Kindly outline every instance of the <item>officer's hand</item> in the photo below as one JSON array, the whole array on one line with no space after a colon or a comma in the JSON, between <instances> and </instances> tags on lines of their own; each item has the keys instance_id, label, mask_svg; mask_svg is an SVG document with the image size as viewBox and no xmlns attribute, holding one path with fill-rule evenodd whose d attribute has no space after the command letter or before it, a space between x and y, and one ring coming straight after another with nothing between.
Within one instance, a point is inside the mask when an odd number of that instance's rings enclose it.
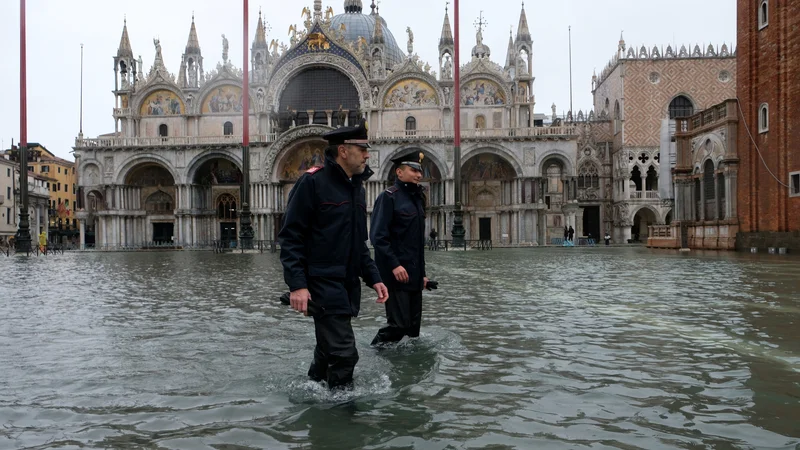
<instances>
[{"instance_id":1,"label":"officer's hand","mask_svg":"<svg viewBox=\"0 0 800 450\"><path fill-rule=\"evenodd\" d=\"M429 279L428 277L423 277L423 289L427 288L427 286Z\"/></svg>"},{"instance_id":2,"label":"officer's hand","mask_svg":"<svg viewBox=\"0 0 800 450\"><path fill-rule=\"evenodd\" d=\"M399 266L394 269L393 270L393 274L396 280L402 283L408 283L409 279L407 271L405 270L403 266Z\"/></svg>"},{"instance_id":3,"label":"officer's hand","mask_svg":"<svg viewBox=\"0 0 800 450\"><path fill-rule=\"evenodd\" d=\"M389 296L387 287L381 282L374 284L373 288L376 292L378 294L377 303L384 303L388 300Z\"/></svg>"},{"instance_id":4,"label":"officer's hand","mask_svg":"<svg viewBox=\"0 0 800 450\"><path fill-rule=\"evenodd\" d=\"M291 307L297 311L307 314L307 305L308 301L311 297L308 289L303 288L290 292L290 301Z\"/></svg>"}]
</instances>

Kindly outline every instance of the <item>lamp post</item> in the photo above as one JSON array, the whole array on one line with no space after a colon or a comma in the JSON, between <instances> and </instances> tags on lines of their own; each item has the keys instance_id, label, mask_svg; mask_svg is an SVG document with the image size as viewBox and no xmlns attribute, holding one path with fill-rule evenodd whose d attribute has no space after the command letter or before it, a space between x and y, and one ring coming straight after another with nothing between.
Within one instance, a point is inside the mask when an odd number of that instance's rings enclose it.
<instances>
[{"instance_id":1,"label":"lamp post","mask_svg":"<svg viewBox=\"0 0 800 450\"><path fill-rule=\"evenodd\" d=\"M242 96L243 116L242 167L243 172L241 197L242 203L242 210L240 220L241 229L240 234L240 238L242 247L247 249L252 248L252 242L254 235L253 229L251 223L250 200L250 182L249 137L249 75L248 71L249 67L248 34L248 0L243 0L243 89Z\"/></svg>"},{"instance_id":2,"label":"lamp post","mask_svg":"<svg viewBox=\"0 0 800 450\"><path fill-rule=\"evenodd\" d=\"M25 12L25 0L20 0L20 132L19 153L20 175L20 203L19 226L15 238L15 247L17 252L29 252L31 248L31 241L28 205L27 143L26 120L27 116L26 93L26 45Z\"/></svg>"},{"instance_id":3,"label":"lamp post","mask_svg":"<svg viewBox=\"0 0 800 450\"><path fill-rule=\"evenodd\" d=\"M461 202L461 169L460 128L460 74L459 51L459 0L454 0L454 112L454 185L455 204L453 224L451 233L454 247L464 246L464 241L465 231L463 225L463 212Z\"/></svg>"}]
</instances>

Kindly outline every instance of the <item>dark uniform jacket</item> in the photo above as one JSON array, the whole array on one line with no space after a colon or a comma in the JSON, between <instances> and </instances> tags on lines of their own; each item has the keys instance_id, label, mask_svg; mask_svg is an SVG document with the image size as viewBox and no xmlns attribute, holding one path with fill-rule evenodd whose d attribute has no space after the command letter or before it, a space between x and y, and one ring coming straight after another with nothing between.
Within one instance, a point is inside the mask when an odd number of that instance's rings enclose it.
<instances>
[{"instance_id":1,"label":"dark uniform jacket","mask_svg":"<svg viewBox=\"0 0 800 450\"><path fill-rule=\"evenodd\" d=\"M360 288L357 278L361 277L367 285L371 286L381 281L380 277L367 245L366 207L365 194L362 182L374 174L367 165L363 174L353 176L351 182L342 168L332 158L327 157L324 167L311 169L300 177L289 195L283 226L278 236L285 281L292 291L303 288L309 289L313 301L324 307L326 314L343 314L356 316L360 308Z\"/></svg>"},{"instance_id":2,"label":"dark uniform jacket","mask_svg":"<svg viewBox=\"0 0 800 450\"><path fill-rule=\"evenodd\" d=\"M404 183L398 180L394 185L379 195L374 206L371 223L370 238L375 250L375 260L382 278L389 289L408 291L421 291L423 287L423 279L426 275L424 257L425 233L425 221L422 186L411 183ZM409 276L409 283L402 283L397 281L391 271L398 266L404 266Z\"/></svg>"}]
</instances>

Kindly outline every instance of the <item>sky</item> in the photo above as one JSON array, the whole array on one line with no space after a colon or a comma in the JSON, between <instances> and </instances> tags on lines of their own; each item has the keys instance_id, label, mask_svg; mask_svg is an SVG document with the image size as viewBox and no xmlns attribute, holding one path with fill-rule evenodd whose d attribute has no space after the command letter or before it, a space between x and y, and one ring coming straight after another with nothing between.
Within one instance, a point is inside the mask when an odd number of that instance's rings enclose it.
<instances>
[{"instance_id":1,"label":"sky","mask_svg":"<svg viewBox=\"0 0 800 450\"><path fill-rule=\"evenodd\" d=\"M243 5L233 0L140 0L132 2L101 0L26 0L27 52L27 141L40 143L59 156L73 161L71 150L80 127L81 47L83 43L83 133L88 138L113 131L114 84L113 61L126 17L133 54L141 56L147 73L155 57L154 38L159 38L168 71L177 74L194 13L206 73L216 67L222 55L222 33L229 39L229 57L237 68L242 66ZM533 63L535 112L550 114L554 102L560 115L570 108L570 30L571 26L573 110L592 108L591 77L595 69L599 74L616 51L621 32L628 46L665 47L723 45L736 48L736 0L527 0L525 8L533 42ZM403 52L407 42L406 26L410 26L414 35L414 51L425 61L438 68L438 46L446 0L383 0L378 7ZM0 83L9 95L0 109L0 137L3 149L20 140L20 1L1 0L0 16L5 19L0 31ZM492 60L503 66L505 62L509 28L516 34L522 3L516 0L460 0L461 65L468 63L475 40L475 24L481 12L487 24L483 32L484 43L490 47ZM260 9L271 29L266 37L288 43L288 29L292 23L302 27L302 6L313 7L313 2L250 0L248 49L253 39ZM323 2L323 11L330 5L336 14L342 14L344 1ZM364 0L364 13L369 13L369 0ZM452 3L449 17L454 21Z\"/></svg>"}]
</instances>

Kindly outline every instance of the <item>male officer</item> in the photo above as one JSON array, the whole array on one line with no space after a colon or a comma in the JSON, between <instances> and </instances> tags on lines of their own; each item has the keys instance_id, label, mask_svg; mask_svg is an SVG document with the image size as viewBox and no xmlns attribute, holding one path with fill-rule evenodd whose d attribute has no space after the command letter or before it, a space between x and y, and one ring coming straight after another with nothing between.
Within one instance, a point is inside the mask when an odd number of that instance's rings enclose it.
<instances>
[{"instance_id":1,"label":"male officer","mask_svg":"<svg viewBox=\"0 0 800 450\"><path fill-rule=\"evenodd\" d=\"M382 278L389 288L389 299L385 304L388 325L380 329L374 339L372 345L400 341L404 336L419 337L422 308L422 290L427 286L428 280L426 276L424 255L425 235L425 219L423 195L423 188L419 185L422 175L421 161L424 155L420 152L418 160L413 154L393 160L397 166L395 170L396 178L394 185L387 189L378 196L373 209L370 234L370 238L375 250L375 260Z\"/></svg>"},{"instance_id":2,"label":"male officer","mask_svg":"<svg viewBox=\"0 0 800 450\"><path fill-rule=\"evenodd\" d=\"M325 166L312 168L300 177L289 195L283 226L278 236L281 248L281 259L284 269L284 279L290 289L290 304L295 310L308 314L308 301L314 302L322 310L314 315L316 346L308 376L315 381L326 380L329 388L351 387L354 368L359 358L350 319L359 313L361 292L359 276L378 293L377 303L384 303L388 297L388 292L370 255L367 243L365 191L361 184L373 173L366 164L368 156L367 122L363 121L356 127L343 127L322 135L330 143L325 152Z\"/></svg>"}]
</instances>

